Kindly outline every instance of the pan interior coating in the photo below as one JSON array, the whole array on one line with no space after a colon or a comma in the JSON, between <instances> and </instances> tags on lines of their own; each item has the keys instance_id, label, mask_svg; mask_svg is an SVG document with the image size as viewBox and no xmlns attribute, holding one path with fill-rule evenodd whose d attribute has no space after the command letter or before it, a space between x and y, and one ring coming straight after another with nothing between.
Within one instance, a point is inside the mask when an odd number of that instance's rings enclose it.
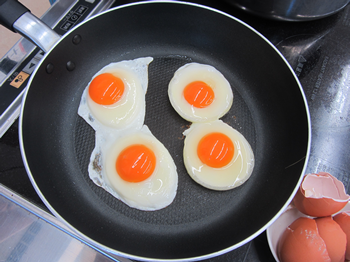
<instances>
[{"instance_id":1,"label":"pan interior coating","mask_svg":"<svg viewBox=\"0 0 350 262\"><path fill-rule=\"evenodd\" d=\"M27 94L21 118L22 142L21 146L34 186L50 209L101 247L137 257L165 259L180 259L207 256L215 252L240 246L256 232L261 231L286 203L299 182L308 150L308 116L304 98L296 79L278 53L263 39L244 25L225 15L197 6L170 2L164 3L150 2L112 10L79 27L61 41L48 55L38 69ZM155 60L149 65L149 85L146 97L146 116L145 123L170 152L177 166L179 178L178 191L174 202L166 208L155 212L147 212L130 208L94 184L88 177L87 166L94 143L94 132L77 113L82 92L94 73L111 62L132 59L151 55ZM212 65L220 71L231 84L234 96L233 107L222 119L244 135L252 147L255 157L255 167L250 179L241 186L232 190L221 192L209 190L192 181L188 175L183 164L183 140L182 133L190 123L182 119L171 106L167 94L167 86L175 71L189 61ZM68 61L74 61L76 68L69 72L65 67ZM83 40L77 45L71 42L75 34L79 34ZM45 68L49 62L56 66L51 74L47 74ZM109 30L100 30L107 25Z\"/></svg>"},{"instance_id":2,"label":"pan interior coating","mask_svg":"<svg viewBox=\"0 0 350 262\"><path fill-rule=\"evenodd\" d=\"M94 147L95 132L82 118L76 117L74 145L78 163L84 179L99 200L107 205L113 213L124 216L128 221L128 226L133 223L144 223L149 227L163 226L165 230L167 226L188 227L188 231L198 221L209 221L215 217L225 215L228 211L239 207L245 194L241 189L225 191L216 191L207 189L199 185L190 178L183 163L183 152L184 138L182 134L191 124L179 116L171 105L168 96L168 83L177 69L183 65L192 61L189 57L179 58L170 56L155 58L149 67L149 85L146 97L146 114L145 123L156 137L166 146L174 160L177 167L179 178L179 183L176 197L172 204L164 209L153 212L142 211L129 207L92 182L87 171L91 153ZM252 117L247 106L239 93L235 92L235 98L231 110L221 119L244 134L254 150L256 141L256 133Z\"/></svg>"},{"instance_id":3,"label":"pan interior coating","mask_svg":"<svg viewBox=\"0 0 350 262\"><path fill-rule=\"evenodd\" d=\"M146 97L146 114L145 123L156 137L167 147L176 164L179 176L179 185L175 201L168 207L163 210L155 212L143 212L136 209L131 209L120 201L116 199L104 190L91 183L87 170L87 166L90 160L90 155L94 145L94 131L83 121L78 117L75 130L75 149L80 167L86 181L99 198L113 209L131 219L144 222L151 221L152 224L159 225L179 225L194 222L219 211L221 208L227 208L227 202L235 202L237 191L233 190L228 192L219 192L211 190L207 190L197 185L188 175L183 162L183 149L184 139L182 132L188 128L190 123L178 116L172 107L169 101L167 91L167 85L174 73L179 67L188 62L190 58L185 59L171 58L156 58L151 64L149 68L149 88ZM233 127L245 134L253 146L255 145L255 129L252 118L247 107L241 97L237 94L235 97L235 103L229 113L225 115L222 119ZM239 125L239 119L244 119L244 128Z\"/></svg>"}]
</instances>

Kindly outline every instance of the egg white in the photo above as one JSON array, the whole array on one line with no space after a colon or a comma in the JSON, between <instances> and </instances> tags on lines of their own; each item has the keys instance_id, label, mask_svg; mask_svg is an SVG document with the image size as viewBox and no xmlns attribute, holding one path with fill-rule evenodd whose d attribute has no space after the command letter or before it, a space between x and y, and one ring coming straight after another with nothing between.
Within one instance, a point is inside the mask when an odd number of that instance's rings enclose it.
<instances>
[{"instance_id":1,"label":"egg white","mask_svg":"<svg viewBox=\"0 0 350 262\"><path fill-rule=\"evenodd\" d=\"M184 143L184 163L188 173L194 181L207 188L215 190L228 190L240 186L251 176L254 166L254 155L250 145L244 136L230 126L220 120L204 123L193 123L190 128L183 133L186 137ZM213 168L202 163L197 154L197 149L199 141L206 135L213 132L220 132L228 136L232 141L235 147L233 158L229 164L221 168Z\"/></svg>"},{"instance_id":2,"label":"egg white","mask_svg":"<svg viewBox=\"0 0 350 262\"><path fill-rule=\"evenodd\" d=\"M153 61L153 57L145 57L132 60L122 61L109 64L103 68L94 75L82 94L81 100L78 111L78 114L84 118L95 130L102 128L125 129L130 127L133 128L141 128L144 121L145 111L145 94L147 90L148 82L148 64ZM101 105L94 102L90 97L88 93L88 89L91 82L95 77L104 73L110 73L118 77L123 81L125 88L124 92L120 100L111 105Z\"/></svg>"},{"instance_id":3,"label":"egg white","mask_svg":"<svg viewBox=\"0 0 350 262\"><path fill-rule=\"evenodd\" d=\"M158 210L164 208L172 203L176 195L178 180L177 170L174 162L169 152L160 141L155 138L147 126L145 124L141 129L127 132L122 134L119 132L106 138L106 136L97 134L96 142L96 146L91 156L91 160L88 168L90 177L93 181L115 197L119 199L129 206L138 209L148 211ZM134 144L143 144L149 148L155 153L157 161L155 170L151 176L142 182L134 183L123 180L118 174L115 167L117 158L120 152L127 147Z\"/></svg>"},{"instance_id":4,"label":"egg white","mask_svg":"<svg viewBox=\"0 0 350 262\"><path fill-rule=\"evenodd\" d=\"M168 86L168 93L169 99L173 107L181 117L191 122L204 122L216 120L226 114L232 105L233 99L233 95L231 87L229 83L226 79L217 69L212 66L198 63L189 63L179 68L175 73ZM189 104L186 100L183 94L184 88L193 81L203 81L213 89L215 97L212 103L208 106L204 108L197 108Z\"/></svg>"}]
</instances>

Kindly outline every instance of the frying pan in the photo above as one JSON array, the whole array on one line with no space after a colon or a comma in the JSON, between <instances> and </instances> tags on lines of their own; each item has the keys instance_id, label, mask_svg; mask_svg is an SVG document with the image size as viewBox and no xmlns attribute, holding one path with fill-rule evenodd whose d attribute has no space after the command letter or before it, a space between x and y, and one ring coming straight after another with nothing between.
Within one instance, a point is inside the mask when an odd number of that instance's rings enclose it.
<instances>
[{"instance_id":1,"label":"frying pan","mask_svg":"<svg viewBox=\"0 0 350 262\"><path fill-rule=\"evenodd\" d=\"M195 4L171 1L147 1L118 7L107 11L85 22L60 39L46 55L31 77L24 99L20 119L20 147L27 171L35 189L52 213L64 221L96 247L108 252L139 260L169 260L192 261L213 257L240 247L264 231L281 213L292 199L300 183L308 158L310 146L310 119L306 100L301 86L291 68L276 48L255 30L237 19L218 10ZM177 194L173 203L165 209L149 212L132 209L113 197L90 180L87 171L90 155L94 147L94 131L77 113L83 90L94 74L104 66L112 62L132 59L151 55L155 60L149 65L149 85L146 97L146 112L145 123L170 152L177 166L179 181ZM252 146L256 161L253 173L248 181L236 189L220 192L207 189L193 182L185 170L182 157L183 144L182 133L191 124L179 116L171 107L167 94L167 86L175 71L189 61L213 65L225 76L232 86L234 101L231 110L221 119L243 134Z\"/></svg>"}]
</instances>

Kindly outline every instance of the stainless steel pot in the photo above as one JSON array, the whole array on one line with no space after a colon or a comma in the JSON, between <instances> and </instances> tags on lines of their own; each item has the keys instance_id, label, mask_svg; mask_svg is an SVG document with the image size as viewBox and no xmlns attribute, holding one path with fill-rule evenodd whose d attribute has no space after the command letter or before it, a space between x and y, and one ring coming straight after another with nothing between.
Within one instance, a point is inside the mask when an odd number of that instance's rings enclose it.
<instances>
[{"instance_id":1,"label":"stainless steel pot","mask_svg":"<svg viewBox=\"0 0 350 262\"><path fill-rule=\"evenodd\" d=\"M257 0L224 0L238 7L243 10L261 16L277 20L290 21L306 21L318 19L329 16L338 12L344 8L350 1L350 0L263 0L265 1Z\"/></svg>"}]
</instances>

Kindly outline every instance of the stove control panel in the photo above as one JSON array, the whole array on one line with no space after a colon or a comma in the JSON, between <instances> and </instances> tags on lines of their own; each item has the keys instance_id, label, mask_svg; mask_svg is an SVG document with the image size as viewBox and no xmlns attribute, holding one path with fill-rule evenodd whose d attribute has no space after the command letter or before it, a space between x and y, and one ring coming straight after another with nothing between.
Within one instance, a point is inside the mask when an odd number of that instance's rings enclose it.
<instances>
[{"instance_id":1,"label":"stove control panel","mask_svg":"<svg viewBox=\"0 0 350 262\"><path fill-rule=\"evenodd\" d=\"M0 138L19 116L22 100L29 78L41 60L45 53L26 39L22 38L0 61L0 115ZM76 25L90 17L107 9L113 5L114 0L88 0L60 1L58 0L44 15L41 19L60 35L64 35Z\"/></svg>"}]
</instances>

